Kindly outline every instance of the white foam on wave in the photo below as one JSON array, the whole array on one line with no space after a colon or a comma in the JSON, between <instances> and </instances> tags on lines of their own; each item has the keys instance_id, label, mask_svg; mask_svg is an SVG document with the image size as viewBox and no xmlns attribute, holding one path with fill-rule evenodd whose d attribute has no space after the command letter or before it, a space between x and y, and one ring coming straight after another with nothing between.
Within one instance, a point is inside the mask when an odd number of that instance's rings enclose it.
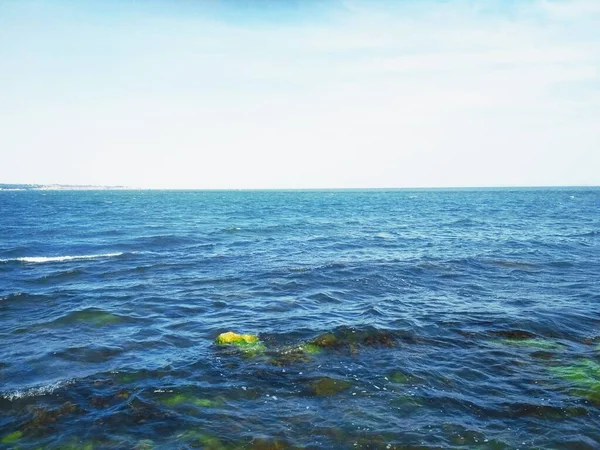
<instances>
[{"instance_id":1,"label":"white foam on wave","mask_svg":"<svg viewBox=\"0 0 600 450\"><path fill-rule=\"evenodd\" d=\"M85 260L103 258L115 257L120 256L124 254L122 251L117 253L96 254L88 255L74 255L47 257L23 257L8 259L0 259L0 262L8 262L15 261L29 263L39 263L56 262L60 262L76 260Z\"/></svg>"},{"instance_id":2,"label":"white foam on wave","mask_svg":"<svg viewBox=\"0 0 600 450\"><path fill-rule=\"evenodd\" d=\"M72 379L64 381L58 381L50 384L23 389L20 389L12 391L0 393L2 397L10 401L13 401L18 399L38 396L50 394L56 390L62 387L72 384L75 380Z\"/></svg>"}]
</instances>

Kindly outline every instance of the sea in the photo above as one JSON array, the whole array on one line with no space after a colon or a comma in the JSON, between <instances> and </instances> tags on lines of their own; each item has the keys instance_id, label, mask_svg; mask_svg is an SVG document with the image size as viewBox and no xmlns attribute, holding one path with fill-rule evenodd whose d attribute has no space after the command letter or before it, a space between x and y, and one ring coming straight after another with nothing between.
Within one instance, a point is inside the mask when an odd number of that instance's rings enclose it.
<instances>
[{"instance_id":1,"label":"sea","mask_svg":"<svg viewBox=\"0 0 600 450\"><path fill-rule=\"evenodd\" d=\"M11 187L0 191L0 448L5 449L495 449L600 449L600 188L440 189L269 191L22 190ZM251 343L219 344L216 339L226 331L240 334Z\"/></svg>"}]
</instances>

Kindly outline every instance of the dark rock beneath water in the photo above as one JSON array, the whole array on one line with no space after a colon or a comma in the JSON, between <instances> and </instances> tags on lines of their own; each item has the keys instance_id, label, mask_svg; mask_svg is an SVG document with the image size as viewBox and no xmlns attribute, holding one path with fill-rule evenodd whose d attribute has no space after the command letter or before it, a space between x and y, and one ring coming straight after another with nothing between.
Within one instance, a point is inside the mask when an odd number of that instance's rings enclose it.
<instances>
[{"instance_id":1,"label":"dark rock beneath water","mask_svg":"<svg viewBox=\"0 0 600 450\"><path fill-rule=\"evenodd\" d=\"M33 410L33 417L30 421L26 422L23 428L27 433L36 434L44 434L48 432L51 426L57 422L62 416L69 415L79 411L79 408L71 402L66 402L61 407L50 410L42 408L37 408Z\"/></svg>"},{"instance_id":2,"label":"dark rock beneath water","mask_svg":"<svg viewBox=\"0 0 600 450\"><path fill-rule=\"evenodd\" d=\"M320 347L327 348L334 348L343 345L343 343L339 341L334 334L330 333L325 334L321 335L316 338L312 341L312 344Z\"/></svg>"},{"instance_id":3,"label":"dark rock beneath water","mask_svg":"<svg viewBox=\"0 0 600 450\"><path fill-rule=\"evenodd\" d=\"M538 359L546 360L550 360L554 358L555 354L551 352L543 351L536 351L532 353L531 352L531 357Z\"/></svg>"},{"instance_id":4,"label":"dark rock beneath water","mask_svg":"<svg viewBox=\"0 0 600 450\"><path fill-rule=\"evenodd\" d=\"M396 339L392 332L379 330L371 328L363 330L359 330L352 328L341 328L333 332L323 334L311 341L309 345L313 345L325 349L342 349L349 350L351 354L357 354L360 346L371 347L386 347L390 348L396 346Z\"/></svg>"},{"instance_id":5,"label":"dark rock beneath water","mask_svg":"<svg viewBox=\"0 0 600 450\"><path fill-rule=\"evenodd\" d=\"M585 408L573 406L560 407L549 405L539 405L523 403L521 404L517 404L509 406L509 413L511 417L517 418L529 416L538 417L545 419L561 419L571 417L575 417L588 415L588 412Z\"/></svg>"},{"instance_id":6,"label":"dark rock beneath water","mask_svg":"<svg viewBox=\"0 0 600 450\"><path fill-rule=\"evenodd\" d=\"M242 447L247 448L253 450L290 450L295 448L286 442L278 440L259 439L255 439L247 446Z\"/></svg>"},{"instance_id":7,"label":"dark rock beneath water","mask_svg":"<svg viewBox=\"0 0 600 450\"><path fill-rule=\"evenodd\" d=\"M89 402L92 407L99 408L106 408L120 401L127 400L130 396L130 392L124 389L119 391L115 394L110 396L97 396L91 397Z\"/></svg>"},{"instance_id":8,"label":"dark rock beneath water","mask_svg":"<svg viewBox=\"0 0 600 450\"><path fill-rule=\"evenodd\" d=\"M498 330L491 333L504 338L511 339L532 339L537 337L537 335L533 333L527 331L521 330Z\"/></svg>"},{"instance_id":9,"label":"dark rock beneath water","mask_svg":"<svg viewBox=\"0 0 600 450\"><path fill-rule=\"evenodd\" d=\"M311 390L314 395L321 396L331 396L337 394L346 390L350 388L351 384L346 381L327 377L323 377L315 380L311 383Z\"/></svg>"}]
</instances>

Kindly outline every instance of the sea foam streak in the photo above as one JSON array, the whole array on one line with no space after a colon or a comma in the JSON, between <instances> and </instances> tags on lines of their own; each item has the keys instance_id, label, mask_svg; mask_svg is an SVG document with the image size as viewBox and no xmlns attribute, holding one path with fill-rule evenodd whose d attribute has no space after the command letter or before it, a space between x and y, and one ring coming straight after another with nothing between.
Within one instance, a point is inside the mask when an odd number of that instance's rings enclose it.
<instances>
[{"instance_id":1,"label":"sea foam streak","mask_svg":"<svg viewBox=\"0 0 600 450\"><path fill-rule=\"evenodd\" d=\"M75 380L71 379L70 380L60 381L55 382L50 384L23 389L0 393L0 396L10 401L13 401L18 399L51 394L56 390L62 387L72 384Z\"/></svg>"},{"instance_id":2,"label":"sea foam streak","mask_svg":"<svg viewBox=\"0 0 600 450\"><path fill-rule=\"evenodd\" d=\"M16 261L28 263L36 263L59 262L77 260L82 260L115 257L123 255L123 252L119 252L117 253L96 254L90 255L60 256L50 257L23 257L8 259L0 259L0 262L7 262Z\"/></svg>"}]
</instances>

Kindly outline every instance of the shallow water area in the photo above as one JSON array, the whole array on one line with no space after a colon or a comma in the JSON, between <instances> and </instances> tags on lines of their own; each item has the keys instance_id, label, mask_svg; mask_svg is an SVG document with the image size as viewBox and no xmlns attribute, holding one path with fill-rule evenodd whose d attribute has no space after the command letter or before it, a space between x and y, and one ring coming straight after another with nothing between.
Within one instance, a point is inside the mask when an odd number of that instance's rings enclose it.
<instances>
[{"instance_id":1,"label":"shallow water area","mask_svg":"<svg viewBox=\"0 0 600 450\"><path fill-rule=\"evenodd\" d=\"M600 258L600 189L548 189L313 191L0 191L0 448L101 449L272 449L300 448L449 449L592 449L600 447ZM229 331L248 336L242 346L216 338Z\"/></svg>"}]
</instances>

